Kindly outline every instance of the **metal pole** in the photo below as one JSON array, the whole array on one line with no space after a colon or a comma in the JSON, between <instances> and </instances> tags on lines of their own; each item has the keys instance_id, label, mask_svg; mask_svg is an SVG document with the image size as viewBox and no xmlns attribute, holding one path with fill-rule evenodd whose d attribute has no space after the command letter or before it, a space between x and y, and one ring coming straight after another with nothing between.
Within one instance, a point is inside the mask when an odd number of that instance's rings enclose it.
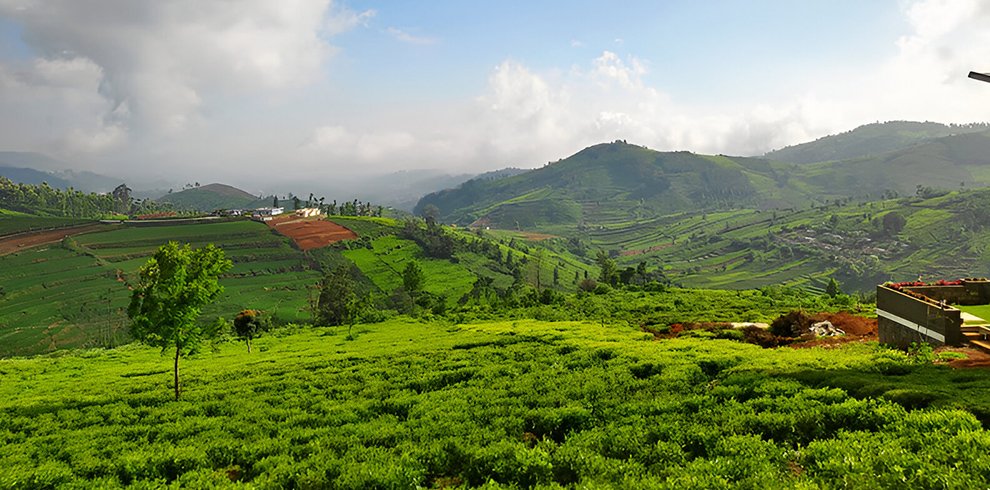
<instances>
[{"instance_id":1,"label":"metal pole","mask_svg":"<svg viewBox=\"0 0 990 490\"><path fill-rule=\"evenodd\" d=\"M968 77L972 79L990 83L990 74L986 73L981 73L973 71L970 71Z\"/></svg>"}]
</instances>

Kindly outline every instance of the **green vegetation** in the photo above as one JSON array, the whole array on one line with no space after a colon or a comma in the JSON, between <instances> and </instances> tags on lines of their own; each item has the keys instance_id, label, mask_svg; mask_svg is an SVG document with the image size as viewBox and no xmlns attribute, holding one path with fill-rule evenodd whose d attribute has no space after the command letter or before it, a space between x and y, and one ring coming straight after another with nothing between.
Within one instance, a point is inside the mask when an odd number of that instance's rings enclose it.
<instances>
[{"instance_id":1,"label":"green vegetation","mask_svg":"<svg viewBox=\"0 0 990 490\"><path fill-rule=\"evenodd\" d=\"M201 186L196 186L176 192L171 192L159 198L158 202L168 203L177 209L186 209L209 212L219 209L236 209L253 208L271 205L271 198L265 198L253 195L245 191L225 184L214 183Z\"/></svg>"},{"instance_id":2,"label":"green vegetation","mask_svg":"<svg viewBox=\"0 0 990 490\"><path fill-rule=\"evenodd\" d=\"M168 208L149 200L133 200L129 194L130 189L123 185L117 188L127 190L110 194L84 193L70 187L65 190L51 187L46 183L36 185L15 183L4 177L0 177L0 210L5 211L0 216L0 222L5 221L9 210L28 215L46 217L58 217L95 219L112 216L117 213L138 214L159 211Z\"/></svg>"},{"instance_id":3,"label":"green vegetation","mask_svg":"<svg viewBox=\"0 0 990 490\"><path fill-rule=\"evenodd\" d=\"M0 286L4 287L0 300L0 356L37 353L66 347L115 345L129 340L125 311L129 300L128 284L136 280L138 270L159 247L171 239L198 248L215 242L235 265L220 281L226 290L217 301L204 309L204 317L232 316L245 309L260 309L276 323L310 321L310 287L316 284L320 276L309 256L292 248L287 239L271 232L266 225L249 221L143 227L114 226L107 231L68 238L59 245L31 249L0 257Z\"/></svg>"},{"instance_id":4,"label":"green vegetation","mask_svg":"<svg viewBox=\"0 0 990 490\"><path fill-rule=\"evenodd\" d=\"M965 312L974 315L984 320L978 323L990 323L990 305L953 305L957 308Z\"/></svg>"},{"instance_id":5,"label":"green vegetation","mask_svg":"<svg viewBox=\"0 0 990 490\"><path fill-rule=\"evenodd\" d=\"M987 124L947 125L931 122L891 121L892 122L868 124L843 133L827 136L814 141L784 148L767 153L766 157L774 160L797 163L810 163L851 159L875 155L908 148L933 139L960 134L986 131L990 128Z\"/></svg>"},{"instance_id":6,"label":"green vegetation","mask_svg":"<svg viewBox=\"0 0 990 490\"><path fill-rule=\"evenodd\" d=\"M919 488L987 486L990 437L973 413L985 413L990 404L985 376L917 363L907 355L864 343L829 349L764 349L727 340L690 338L655 341L651 335L618 326L576 322L503 321L455 325L398 320L358 327L353 341L334 329L305 329L257 339L254 354L232 344L220 345L217 353L188 359L185 370L191 382L181 402L169 401L159 351L135 346L31 359L0 361L0 420L4 429L0 434L0 488L60 486L229 486L246 483L263 487L397 488L439 486L627 485L640 488L808 487Z\"/></svg>"},{"instance_id":7,"label":"green vegetation","mask_svg":"<svg viewBox=\"0 0 990 490\"><path fill-rule=\"evenodd\" d=\"M188 354L197 350L203 340L216 336L224 322L220 319L214 328L205 328L197 322L202 308L216 300L223 290L219 283L219 276L231 268L233 263L226 259L222 250L210 245L194 250L187 245L180 246L177 242L171 241L160 247L151 259L139 270L139 280L133 289L127 313L131 320L130 332L140 342L166 351L174 347L174 391L176 401L180 396L179 359L182 354Z\"/></svg>"},{"instance_id":8,"label":"green vegetation","mask_svg":"<svg viewBox=\"0 0 990 490\"><path fill-rule=\"evenodd\" d=\"M0 210L0 236L9 235L22 232L46 230L93 223L92 219L78 218L48 217L42 217L30 215L22 213Z\"/></svg>"}]
</instances>

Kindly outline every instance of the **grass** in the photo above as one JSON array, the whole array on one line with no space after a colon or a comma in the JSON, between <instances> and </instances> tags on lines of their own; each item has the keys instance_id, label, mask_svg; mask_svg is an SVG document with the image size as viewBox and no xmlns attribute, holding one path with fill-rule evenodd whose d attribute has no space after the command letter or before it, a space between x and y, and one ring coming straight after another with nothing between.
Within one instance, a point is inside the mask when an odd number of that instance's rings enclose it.
<instances>
[{"instance_id":1,"label":"grass","mask_svg":"<svg viewBox=\"0 0 990 490\"><path fill-rule=\"evenodd\" d=\"M204 311L204 318L222 316L229 319L242 309L251 308L277 314L276 322L308 321L309 287L317 282L319 273L310 269L308 256L290 247L287 240L274 234L264 225L248 221L205 224L125 228L78 236L57 245L27 250L0 258L0 341L0 356L43 352L59 348L112 344L126 341L126 307L129 301L128 283L158 246L168 240L185 241L196 247L211 243L218 243L236 264L230 274L220 282L227 289L219 301Z\"/></svg>"},{"instance_id":2,"label":"grass","mask_svg":"<svg viewBox=\"0 0 990 490\"><path fill-rule=\"evenodd\" d=\"M90 219L33 216L11 211L0 210L0 236L30 231L44 230L93 223L95 221Z\"/></svg>"},{"instance_id":3,"label":"grass","mask_svg":"<svg viewBox=\"0 0 990 490\"><path fill-rule=\"evenodd\" d=\"M372 249L358 248L344 251L343 255L355 263L362 272L366 276L383 292L390 293L402 285L401 271L412 261L418 261L425 276L424 289L431 293L445 296L449 305L454 305L459 298L471 290L475 276L463 265L446 260L424 258L421 249L415 242L390 236L384 236L371 241Z\"/></svg>"},{"instance_id":4,"label":"grass","mask_svg":"<svg viewBox=\"0 0 990 490\"><path fill-rule=\"evenodd\" d=\"M964 312L969 313L983 319L985 323L990 320L990 305L952 305L956 308Z\"/></svg>"},{"instance_id":5,"label":"grass","mask_svg":"<svg viewBox=\"0 0 990 490\"><path fill-rule=\"evenodd\" d=\"M0 468L0 488L157 486L216 487L402 488L436 486L628 486L640 488L789 488L982 487L988 484L990 437L975 416L989 407L986 373L917 365L907 356L865 343L830 349L765 349L732 341L691 338L657 341L637 330L582 322L498 321L467 324L423 323L401 318L377 325L359 325L352 341L343 329L297 329L259 338L251 355L242 344L222 343L180 363L185 389L181 402L170 401L170 359L153 349L132 345L110 350L79 351L52 356L0 361Z\"/></svg>"}]
</instances>

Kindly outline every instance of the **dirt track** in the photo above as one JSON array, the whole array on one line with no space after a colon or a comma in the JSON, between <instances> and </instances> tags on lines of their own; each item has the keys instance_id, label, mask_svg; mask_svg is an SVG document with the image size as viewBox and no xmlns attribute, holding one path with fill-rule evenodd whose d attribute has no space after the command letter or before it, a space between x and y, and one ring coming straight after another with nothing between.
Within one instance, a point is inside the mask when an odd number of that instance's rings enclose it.
<instances>
[{"instance_id":1,"label":"dirt track","mask_svg":"<svg viewBox=\"0 0 990 490\"><path fill-rule=\"evenodd\" d=\"M86 225L43 231L25 233L3 238L0 238L0 256L17 252L28 248L60 242L64 238L102 229L107 225L95 224Z\"/></svg>"},{"instance_id":2,"label":"dirt track","mask_svg":"<svg viewBox=\"0 0 990 490\"><path fill-rule=\"evenodd\" d=\"M304 251L323 247L339 241L357 239L358 235L351 230L347 228L327 220L319 218L298 218L293 216L277 217L265 223L279 233L292 239L299 249Z\"/></svg>"}]
</instances>

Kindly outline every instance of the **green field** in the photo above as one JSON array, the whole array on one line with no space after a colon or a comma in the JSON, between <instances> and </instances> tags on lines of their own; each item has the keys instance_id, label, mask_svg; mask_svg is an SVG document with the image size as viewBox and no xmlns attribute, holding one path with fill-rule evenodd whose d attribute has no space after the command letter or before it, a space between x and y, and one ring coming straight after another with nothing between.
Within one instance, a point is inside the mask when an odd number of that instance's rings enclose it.
<instances>
[{"instance_id":1,"label":"green field","mask_svg":"<svg viewBox=\"0 0 990 490\"><path fill-rule=\"evenodd\" d=\"M204 317L224 316L229 319L242 309L253 308L275 314L277 322L309 321L309 287L317 283L320 273L311 269L310 258L290 246L287 239L271 232L266 225L249 221L153 227L121 228L69 238L61 244L27 250L0 258L0 356L34 353L66 347L112 345L128 340L125 310L129 300L128 283L159 245L169 240L175 240L199 247L213 242L225 250L235 266L221 282L227 289L219 301L204 311Z\"/></svg>"},{"instance_id":2,"label":"green field","mask_svg":"<svg viewBox=\"0 0 990 490\"><path fill-rule=\"evenodd\" d=\"M858 342L833 349L764 349L727 340L687 338L658 341L636 329L579 322L504 321L468 324L423 323L401 318L381 324L358 326L353 341L346 338L347 329L304 329L258 338L250 355L241 343L221 344L181 363L185 390L181 402L170 401L170 359L154 349L132 345L110 350L79 351L46 357L0 360L0 488L216 487L249 485L265 488L400 488L476 486L500 487L753 488L975 488L990 485L990 437L974 413L987 420L990 408L986 370L961 371L917 363L905 354Z\"/></svg>"},{"instance_id":3,"label":"green field","mask_svg":"<svg viewBox=\"0 0 990 490\"><path fill-rule=\"evenodd\" d=\"M7 211L0 209L0 236L30 231L44 230L91 223L96 222L90 219L55 217L44 217L29 215L12 211Z\"/></svg>"}]
</instances>

